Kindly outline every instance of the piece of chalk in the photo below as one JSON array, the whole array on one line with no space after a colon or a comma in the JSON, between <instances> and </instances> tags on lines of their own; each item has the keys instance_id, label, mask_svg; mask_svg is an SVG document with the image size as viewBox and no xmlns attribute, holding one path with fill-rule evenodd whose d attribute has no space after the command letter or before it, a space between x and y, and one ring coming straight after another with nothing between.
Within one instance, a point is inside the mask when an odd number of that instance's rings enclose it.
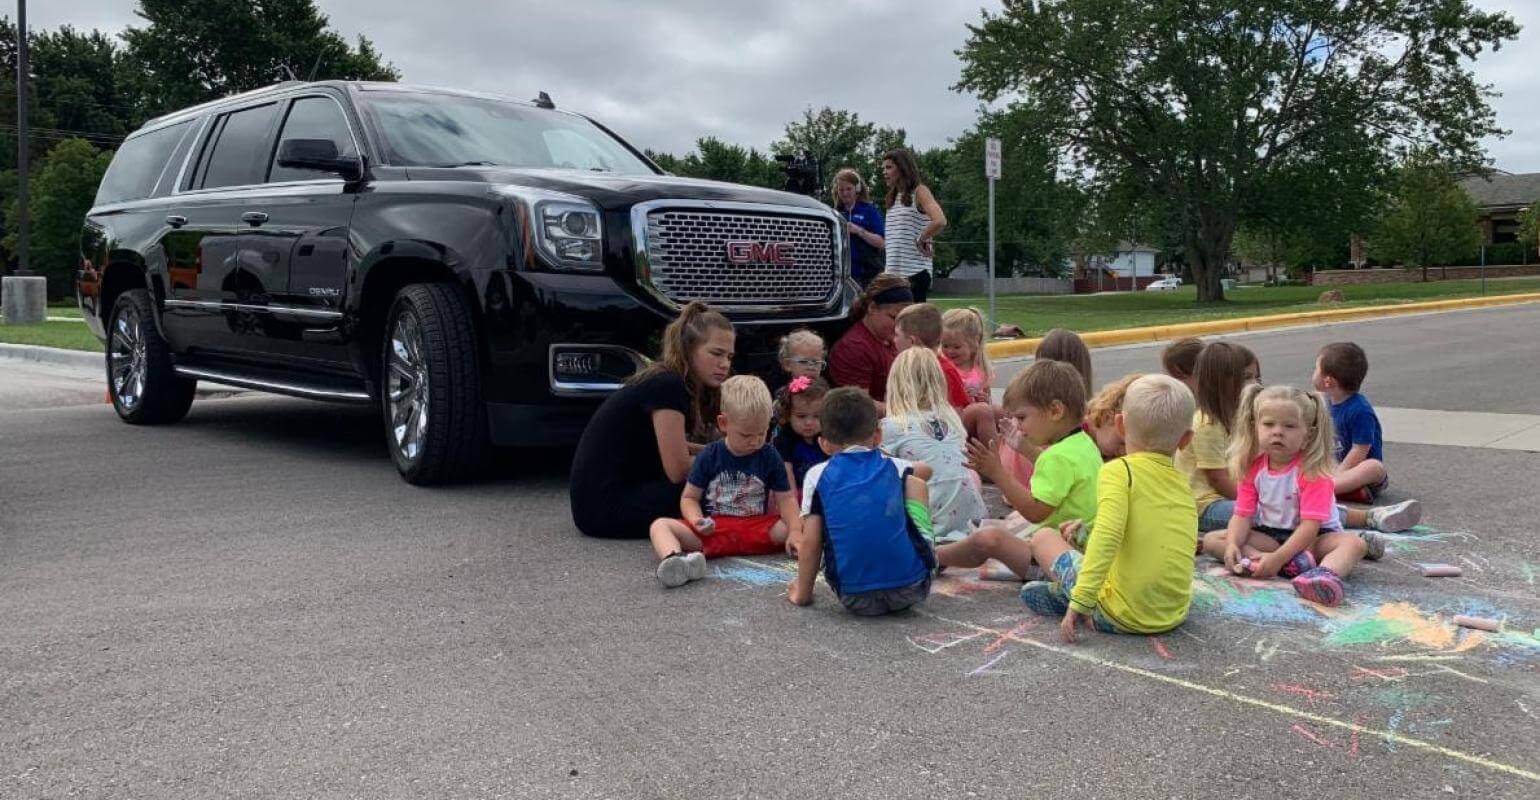
<instances>
[{"instance_id":1,"label":"piece of chalk","mask_svg":"<svg viewBox=\"0 0 1540 800\"><path fill-rule=\"evenodd\" d=\"M1463 615L1455 615L1452 621L1456 626L1481 630L1491 632L1496 632L1500 630L1501 625L1500 621L1488 618Z\"/></svg>"},{"instance_id":2,"label":"piece of chalk","mask_svg":"<svg viewBox=\"0 0 1540 800\"><path fill-rule=\"evenodd\" d=\"M1463 575L1463 570L1458 566L1446 564L1420 564L1420 570L1422 577L1457 577Z\"/></svg>"}]
</instances>

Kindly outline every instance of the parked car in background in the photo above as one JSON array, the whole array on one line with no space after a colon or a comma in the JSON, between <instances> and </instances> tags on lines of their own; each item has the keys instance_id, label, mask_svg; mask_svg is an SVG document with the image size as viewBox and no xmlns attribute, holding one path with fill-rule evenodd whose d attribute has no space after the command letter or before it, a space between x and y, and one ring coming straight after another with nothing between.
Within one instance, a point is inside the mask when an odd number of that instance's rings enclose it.
<instances>
[{"instance_id":1,"label":"parked car in background","mask_svg":"<svg viewBox=\"0 0 1540 800\"><path fill-rule=\"evenodd\" d=\"M1145 291L1173 291L1181 287L1181 281L1179 277L1172 275L1168 275L1152 282L1145 287Z\"/></svg>"},{"instance_id":2,"label":"parked car in background","mask_svg":"<svg viewBox=\"0 0 1540 800\"><path fill-rule=\"evenodd\" d=\"M738 369L771 363L778 336L793 327L812 326L832 340L845 323L857 289L848 276L844 223L830 208L804 195L667 175L629 143L585 116L557 110L545 95L530 103L485 94L375 82L289 82L154 118L123 141L84 222L76 292L88 325L104 343L110 397L119 417L132 424L174 423L187 413L198 381L378 408L394 464L407 481L424 485L472 477L486 446L575 443L597 404L657 353L661 329L690 300L705 300L737 323Z\"/></svg>"}]
</instances>

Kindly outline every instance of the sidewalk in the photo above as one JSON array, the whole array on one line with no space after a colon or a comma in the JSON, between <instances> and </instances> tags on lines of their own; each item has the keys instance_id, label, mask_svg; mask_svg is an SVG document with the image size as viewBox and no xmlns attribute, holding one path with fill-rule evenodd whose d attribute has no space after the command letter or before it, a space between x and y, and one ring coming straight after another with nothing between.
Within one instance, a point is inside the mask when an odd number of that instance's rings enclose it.
<instances>
[{"instance_id":1,"label":"sidewalk","mask_svg":"<svg viewBox=\"0 0 1540 800\"><path fill-rule=\"evenodd\" d=\"M99 404L107 404L104 355L45 347L0 343L0 408L8 411ZM232 397L246 393L240 390L201 383L196 398L202 400Z\"/></svg>"}]
</instances>

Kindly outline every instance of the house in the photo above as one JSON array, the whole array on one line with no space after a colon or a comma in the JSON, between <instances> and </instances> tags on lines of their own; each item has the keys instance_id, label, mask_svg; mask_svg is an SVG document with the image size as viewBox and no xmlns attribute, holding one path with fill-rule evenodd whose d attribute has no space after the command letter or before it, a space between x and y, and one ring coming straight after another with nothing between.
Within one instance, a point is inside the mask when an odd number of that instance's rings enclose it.
<instances>
[{"instance_id":1,"label":"house","mask_svg":"<svg viewBox=\"0 0 1540 800\"><path fill-rule=\"evenodd\" d=\"M1460 179L1460 185L1472 199L1478 209L1478 223L1486 244L1497 244L1517 241L1518 217L1523 210L1540 201L1540 173L1515 174L1495 169L1487 176L1471 175Z\"/></svg>"},{"instance_id":2,"label":"house","mask_svg":"<svg viewBox=\"0 0 1540 800\"><path fill-rule=\"evenodd\" d=\"M1157 278L1155 263L1158 249L1125 241L1120 243L1114 253L1103 255L1077 256L1074 271L1076 292L1113 291L1122 291L1141 288Z\"/></svg>"}]
</instances>

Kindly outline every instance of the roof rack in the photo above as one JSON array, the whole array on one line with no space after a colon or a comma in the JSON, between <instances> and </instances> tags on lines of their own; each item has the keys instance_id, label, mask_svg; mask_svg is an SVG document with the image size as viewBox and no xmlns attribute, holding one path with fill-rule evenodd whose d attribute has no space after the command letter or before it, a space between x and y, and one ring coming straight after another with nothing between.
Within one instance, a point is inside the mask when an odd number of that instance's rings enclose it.
<instances>
[{"instance_id":1,"label":"roof rack","mask_svg":"<svg viewBox=\"0 0 1540 800\"><path fill-rule=\"evenodd\" d=\"M245 92L229 95L194 106L178 110L146 121L142 127L148 127L154 124L176 117L196 113L217 105L236 100L253 98L304 84L307 82L296 80L289 80Z\"/></svg>"}]
</instances>

